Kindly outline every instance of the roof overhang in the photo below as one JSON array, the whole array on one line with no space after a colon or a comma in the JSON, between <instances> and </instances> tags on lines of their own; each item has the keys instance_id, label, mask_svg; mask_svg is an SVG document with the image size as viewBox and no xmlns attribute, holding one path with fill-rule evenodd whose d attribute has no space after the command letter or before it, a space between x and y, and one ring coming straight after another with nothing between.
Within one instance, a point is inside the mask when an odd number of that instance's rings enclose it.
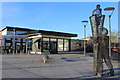
<instances>
[{"instance_id":1,"label":"roof overhang","mask_svg":"<svg viewBox=\"0 0 120 80\"><path fill-rule=\"evenodd\" d=\"M66 33L60 32L51 31L47 31L39 30L39 34L40 33L44 35L51 35L58 36L71 37L77 37L77 34Z\"/></svg>"},{"instance_id":2,"label":"roof overhang","mask_svg":"<svg viewBox=\"0 0 120 80\"><path fill-rule=\"evenodd\" d=\"M23 31L37 31L33 29L23 28L15 27L7 26L3 28L0 30L1 31L2 31L6 29L10 29L13 30L14 29L20 31L18 30Z\"/></svg>"},{"instance_id":3,"label":"roof overhang","mask_svg":"<svg viewBox=\"0 0 120 80\"><path fill-rule=\"evenodd\" d=\"M28 37L31 36L44 35L48 35L57 36L70 37L77 37L77 34L66 33L60 32L48 31L40 30L38 31L34 31L27 33L19 34L22 35L27 35Z\"/></svg>"}]
</instances>

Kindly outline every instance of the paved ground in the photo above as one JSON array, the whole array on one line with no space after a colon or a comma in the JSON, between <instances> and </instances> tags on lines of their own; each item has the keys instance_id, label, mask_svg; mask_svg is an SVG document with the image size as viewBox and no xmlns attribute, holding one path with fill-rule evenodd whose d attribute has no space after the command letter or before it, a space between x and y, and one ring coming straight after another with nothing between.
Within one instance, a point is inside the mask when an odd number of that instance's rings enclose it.
<instances>
[{"instance_id":1,"label":"paved ground","mask_svg":"<svg viewBox=\"0 0 120 80\"><path fill-rule=\"evenodd\" d=\"M93 70L93 57L87 56L85 59L84 56L81 54L61 54L49 55L51 59L50 60L48 63L44 64L42 61L42 56L40 55L25 55L21 54L23 55L3 55L2 58L2 77L5 78L71 78L76 79L93 78L97 78L96 76L92 76L94 75ZM116 61L112 61L114 68L115 72L115 76L110 77L105 74L108 72L106 65L104 65L104 76L101 78L118 78L119 75L120 77L120 68L118 66L118 62Z\"/></svg>"}]
</instances>

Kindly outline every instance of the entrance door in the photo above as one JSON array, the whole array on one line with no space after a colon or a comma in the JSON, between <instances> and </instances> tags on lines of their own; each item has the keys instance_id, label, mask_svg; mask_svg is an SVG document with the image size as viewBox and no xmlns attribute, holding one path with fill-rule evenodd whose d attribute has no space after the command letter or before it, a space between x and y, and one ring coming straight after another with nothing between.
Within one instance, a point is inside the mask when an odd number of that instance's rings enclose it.
<instances>
[{"instance_id":1,"label":"entrance door","mask_svg":"<svg viewBox=\"0 0 120 80\"><path fill-rule=\"evenodd\" d=\"M57 54L57 42L55 41L50 41L50 54Z\"/></svg>"},{"instance_id":2,"label":"entrance door","mask_svg":"<svg viewBox=\"0 0 120 80\"><path fill-rule=\"evenodd\" d=\"M16 53L20 53L21 47L21 43L19 42L14 43L16 44Z\"/></svg>"}]
</instances>

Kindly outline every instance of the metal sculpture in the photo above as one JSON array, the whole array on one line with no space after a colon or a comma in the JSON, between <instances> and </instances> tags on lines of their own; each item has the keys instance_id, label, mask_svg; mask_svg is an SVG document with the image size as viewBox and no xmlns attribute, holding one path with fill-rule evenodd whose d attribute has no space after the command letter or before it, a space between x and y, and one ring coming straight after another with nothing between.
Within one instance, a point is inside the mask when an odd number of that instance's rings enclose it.
<instances>
[{"instance_id":1,"label":"metal sculpture","mask_svg":"<svg viewBox=\"0 0 120 80\"><path fill-rule=\"evenodd\" d=\"M110 60L108 51L108 47L107 44L108 46L108 41L109 39L106 35L108 34L108 30L107 29L103 27L105 15L102 15L102 9L101 9L99 4L97 5L95 10L93 10L92 14L93 15L89 17L90 19L91 27L92 31L93 43L94 59L94 69L95 75L100 76L102 76L103 70L103 58L110 71L110 72L107 74L112 75L114 74L113 67Z\"/></svg>"}]
</instances>

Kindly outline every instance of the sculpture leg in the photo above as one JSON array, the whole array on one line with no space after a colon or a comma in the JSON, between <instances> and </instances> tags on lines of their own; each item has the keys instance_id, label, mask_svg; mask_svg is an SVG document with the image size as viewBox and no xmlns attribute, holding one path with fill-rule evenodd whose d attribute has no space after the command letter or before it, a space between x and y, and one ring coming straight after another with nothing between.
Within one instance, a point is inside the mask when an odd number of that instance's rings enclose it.
<instances>
[{"instance_id":1,"label":"sculpture leg","mask_svg":"<svg viewBox=\"0 0 120 80\"><path fill-rule=\"evenodd\" d=\"M103 73L103 62L102 55L99 51L98 56L97 61L98 59L97 63L98 61L97 65L98 63L97 67L98 65L98 69L97 76L100 77L101 77Z\"/></svg>"},{"instance_id":2,"label":"sculpture leg","mask_svg":"<svg viewBox=\"0 0 120 80\"><path fill-rule=\"evenodd\" d=\"M93 45L95 46L93 47L94 49L94 60L93 58L94 62L94 71L96 76L98 72L98 43L97 43Z\"/></svg>"},{"instance_id":3,"label":"sculpture leg","mask_svg":"<svg viewBox=\"0 0 120 80\"><path fill-rule=\"evenodd\" d=\"M103 68L103 64L102 51L100 44L101 43L97 43L95 44L94 45L94 71L96 76L101 77L102 76Z\"/></svg>"},{"instance_id":4,"label":"sculpture leg","mask_svg":"<svg viewBox=\"0 0 120 80\"><path fill-rule=\"evenodd\" d=\"M108 74L109 75L113 76L114 74L113 65L112 64L108 53L106 53L106 55L105 53L103 57L105 62L107 66L110 71Z\"/></svg>"}]
</instances>

